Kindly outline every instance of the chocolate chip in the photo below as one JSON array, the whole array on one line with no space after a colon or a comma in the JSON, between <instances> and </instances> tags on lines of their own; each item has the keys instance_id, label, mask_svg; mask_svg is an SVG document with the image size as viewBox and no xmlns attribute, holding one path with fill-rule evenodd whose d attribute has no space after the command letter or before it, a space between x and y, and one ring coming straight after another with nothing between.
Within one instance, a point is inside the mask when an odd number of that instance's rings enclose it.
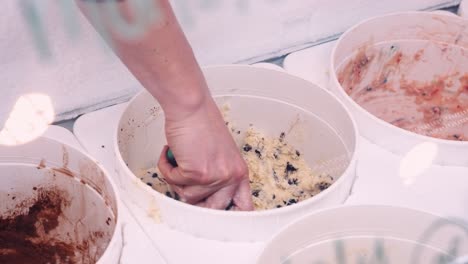
<instances>
[{"instance_id":1,"label":"chocolate chip","mask_svg":"<svg viewBox=\"0 0 468 264\"><path fill-rule=\"evenodd\" d=\"M37 189L37 187L33 187L33 190L36 191Z\"/></svg>"},{"instance_id":2,"label":"chocolate chip","mask_svg":"<svg viewBox=\"0 0 468 264\"><path fill-rule=\"evenodd\" d=\"M171 195L171 191L170 193L169 191L165 193L167 197L173 198L172 193Z\"/></svg>"},{"instance_id":3,"label":"chocolate chip","mask_svg":"<svg viewBox=\"0 0 468 264\"><path fill-rule=\"evenodd\" d=\"M441 112L441 108L436 106L437 107L432 107L431 109L434 114L440 114Z\"/></svg>"},{"instance_id":4,"label":"chocolate chip","mask_svg":"<svg viewBox=\"0 0 468 264\"><path fill-rule=\"evenodd\" d=\"M278 156L275 152L273 155L275 159L278 159Z\"/></svg>"},{"instance_id":5,"label":"chocolate chip","mask_svg":"<svg viewBox=\"0 0 468 264\"><path fill-rule=\"evenodd\" d=\"M178 201L180 201L180 197L175 191L174 195L174 199Z\"/></svg>"},{"instance_id":6,"label":"chocolate chip","mask_svg":"<svg viewBox=\"0 0 468 264\"><path fill-rule=\"evenodd\" d=\"M257 149L256 148L255 152L260 159L262 156L261 152Z\"/></svg>"},{"instance_id":7,"label":"chocolate chip","mask_svg":"<svg viewBox=\"0 0 468 264\"><path fill-rule=\"evenodd\" d=\"M297 202L297 200L295 199L290 199L287 204L288 206L294 204L298 203Z\"/></svg>"},{"instance_id":8,"label":"chocolate chip","mask_svg":"<svg viewBox=\"0 0 468 264\"><path fill-rule=\"evenodd\" d=\"M274 193L272 196L273 201L275 198L276 200L276 195Z\"/></svg>"},{"instance_id":9,"label":"chocolate chip","mask_svg":"<svg viewBox=\"0 0 468 264\"><path fill-rule=\"evenodd\" d=\"M273 178L276 179L274 180L278 182L279 179L278 178L277 172L274 170L273 171Z\"/></svg>"},{"instance_id":10,"label":"chocolate chip","mask_svg":"<svg viewBox=\"0 0 468 264\"><path fill-rule=\"evenodd\" d=\"M227 211L233 208L234 206L234 202L235 201L231 200L227 207L224 209Z\"/></svg>"},{"instance_id":11,"label":"chocolate chip","mask_svg":"<svg viewBox=\"0 0 468 264\"><path fill-rule=\"evenodd\" d=\"M152 178L158 178L158 174L157 173L153 173L152 176Z\"/></svg>"},{"instance_id":12,"label":"chocolate chip","mask_svg":"<svg viewBox=\"0 0 468 264\"><path fill-rule=\"evenodd\" d=\"M370 86L368 86L364 89L366 89L366 91L371 91L374 89Z\"/></svg>"},{"instance_id":13,"label":"chocolate chip","mask_svg":"<svg viewBox=\"0 0 468 264\"><path fill-rule=\"evenodd\" d=\"M152 187L154 185L152 183L148 182L147 185Z\"/></svg>"},{"instance_id":14,"label":"chocolate chip","mask_svg":"<svg viewBox=\"0 0 468 264\"><path fill-rule=\"evenodd\" d=\"M297 187L298 183L298 179L294 178L293 179L289 179L288 182L289 185L296 185Z\"/></svg>"},{"instance_id":15,"label":"chocolate chip","mask_svg":"<svg viewBox=\"0 0 468 264\"><path fill-rule=\"evenodd\" d=\"M295 152L298 157L302 154L297 150L295 151L297 152Z\"/></svg>"},{"instance_id":16,"label":"chocolate chip","mask_svg":"<svg viewBox=\"0 0 468 264\"><path fill-rule=\"evenodd\" d=\"M281 208L282 206L281 205L277 205L276 208Z\"/></svg>"},{"instance_id":17,"label":"chocolate chip","mask_svg":"<svg viewBox=\"0 0 468 264\"><path fill-rule=\"evenodd\" d=\"M295 172L297 171L297 167L296 169L292 164L291 165L288 161L286 167L285 172L287 173L291 172Z\"/></svg>"},{"instance_id":18,"label":"chocolate chip","mask_svg":"<svg viewBox=\"0 0 468 264\"><path fill-rule=\"evenodd\" d=\"M248 144L245 144L243 148L243 149L245 152L249 152L252 148L253 147Z\"/></svg>"},{"instance_id":19,"label":"chocolate chip","mask_svg":"<svg viewBox=\"0 0 468 264\"><path fill-rule=\"evenodd\" d=\"M280 137L280 142L282 142L283 141L285 137L285 133L283 132L281 132Z\"/></svg>"},{"instance_id":20,"label":"chocolate chip","mask_svg":"<svg viewBox=\"0 0 468 264\"><path fill-rule=\"evenodd\" d=\"M237 131L237 134L241 134L241 131Z\"/></svg>"},{"instance_id":21,"label":"chocolate chip","mask_svg":"<svg viewBox=\"0 0 468 264\"><path fill-rule=\"evenodd\" d=\"M101 148L105 148L104 144L103 146L102 144Z\"/></svg>"},{"instance_id":22,"label":"chocolate chip","mask_svg":"<svg viewBox=\"0 0 468 264\"><path fill-rule=\"evenodd\" d=\"M458 140L461 140L462 136L461 138L461 135L457 134L454 134L453 137Z\"/></svg>"},{"instance_id":23,"label":"chocolate chip","mask_svg":"<svg viewBox=\"0 0 468 264\"><path fill-rule=\"evenodd\" d=\"M320 191L326 190L326 189L330 187L331 184L326 182L323 182L316 184L316 187L320 189Z\"/></svg>"},{"instance_id":24,"label":"chocolate chip","mask_svg":"<svg viewBox=\"0 0 468 264\"><path fill-rule=\"evenodd\" d=\"M254 190L253 192L252 190L252 195L256 197L259 197L260 190Z\"/></svg>"}]
</instances>

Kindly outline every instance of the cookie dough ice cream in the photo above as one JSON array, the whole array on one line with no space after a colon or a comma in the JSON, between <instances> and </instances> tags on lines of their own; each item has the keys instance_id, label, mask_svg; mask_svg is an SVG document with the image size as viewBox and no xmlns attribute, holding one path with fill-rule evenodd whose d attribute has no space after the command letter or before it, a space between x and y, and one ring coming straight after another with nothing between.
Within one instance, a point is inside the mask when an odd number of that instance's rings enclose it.
<instances>
[{"instance_id":1,"label":"cookie dough ice cream","mask_svg":"<svg viewBox=\"0 0 468 264\"><path fill-rule=\"evenodd\" d=\"M242 134L243 138L240 145L241 152L248 165L253 202L256 210L262 210L278 208L295 204L314 196L327 188L334 182L334 178L330 175L314 171L306 162L301 153L287 142L285 132L275 137L270 137L251 127ZM166 182L160 172L155 168L151 168L140 173L140 179L157 191L164 194L169 197L179 200L179 196L174 192ZM241 131L230 128L236 135Z\"/></svg>"}]
</instances>

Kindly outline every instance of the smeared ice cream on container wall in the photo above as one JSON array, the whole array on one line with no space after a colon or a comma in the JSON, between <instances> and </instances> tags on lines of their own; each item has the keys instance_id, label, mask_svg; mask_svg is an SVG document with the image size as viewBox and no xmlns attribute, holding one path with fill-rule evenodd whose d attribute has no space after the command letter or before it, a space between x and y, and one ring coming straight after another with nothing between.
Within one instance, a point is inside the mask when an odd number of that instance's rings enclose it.
<instances>
[{"instance_id":1,"label":"smeared ice cream on container wall","mask_svg":"<svg viewBox=\"0 0 468 264\"><path fill-rule=\"evenodd\" d=\"M77 263L118 263L122 247L121 224L119 217L119 199L116 189L103 169L91 158L72 147L47 138L39 138L25 144L13 146L0 146L0 263L36 263L40 264Z\"/></svg>"},{"instance_id":2,"label":"smeared ice cream on container wall","mask_svg":"<svg viewBox=\"0 0 468 264\"><path fill-rule=\"evenodd\" d=\"M343 100L354 113L363 135L370 140L400 155L404 155L420 144L429 142L437 146L437 153L433 162L437 164L468 166L468 155L461 155L468 152L468 20L457 17L425 12L410 12L389 15L370 19L350 29L339 39L332 56L332 88Z\"/></svg>"}]
</instances>

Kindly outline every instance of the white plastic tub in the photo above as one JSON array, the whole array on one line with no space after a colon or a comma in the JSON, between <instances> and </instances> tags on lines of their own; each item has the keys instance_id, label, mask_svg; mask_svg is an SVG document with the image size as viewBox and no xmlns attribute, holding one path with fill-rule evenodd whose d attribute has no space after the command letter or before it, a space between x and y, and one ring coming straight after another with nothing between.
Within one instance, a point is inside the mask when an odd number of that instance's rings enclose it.
<instances>
[{"instance_id":1,"label":"white plastic tub","mask_svg":"<svg viewBox=\"0 0 468 264\"><path fill-rule=\"evenodd\" d=\"M326 264L356 264L365 263L432 264L451 263L455 264L466 263L468 251L468 224L454 219L446 219L427 213L410 209L386 206L363 206L346 206L322 211L310 215L286 227L268 243L258 260L257 264L278 264L282 263L295 264L319 263ZM454 261L458 258L459 262Z\"/></svg>"},{"instance_id":2,"label":"white plastic tub","mask_svg":"<svg viewBox=\"0 0 468 264\"><path fill-rule=\"evenodd\" d=\"M140 170L156 166L160 152L166 141L164 131L164 116L156 101L146 92L142 92L132 100L121 117L117 132L115 145L117 156L116 169L119 175L119 185L136 204L148 212L154 219L155 225L161 221L175 229L208 239L249 242L266 240L282 226L291 221L314 210L343 203L349 195L355 176L357 137L356 127L345 107L330 93L312 84L279 71L249 66L221 66L204 69L204 72L209 86L219 105L229 104L229 120L234 123L237 129L244 130L251 124L272 137L286 131L286 140L299 149L310 165L321 166L338 179L331 187L314 197L294 205L273 210L254 212L237 212L219 211L196 207L173 200L155 191L134 175Z\"/></svg>"},{"instance_id":3,"label":"white plastic tub","mask_svg":"<svg viewBox=\"0 0 468 264\"><path fill-rule=\"evenodd\" d=\"M33 246L43 253L50 250L63 254L65 250L70 250L72 254L66 259L61 258L58 263L63 263L69 261L73 263L96 263L111 264L118 263L122 245L121 224L118 216L119 198L113 185L105 171L90 157L71 147L47 138L40 138L24 145L12 146L0 146L0 216L2 223L26 215L28 220L19 225L15 224L15 235L26 234L26 237L46 247ZM17 241L18 248L0 248L3 253L18 250L21 243ZM67 246L54 248L59 243L65 243ZM27 230L32 227L34 231ZM8 234L2 233L7 238ZM0 243L0 247L5 244Z\"/></svg>"},{"instance_id":4,"label":"white plastic tub","mask_svg":"<svg viewBox=\"0 0 468 264\"><path fill-rule=\"evenodd\" d=\"M466 19L467 17L468 19L468 1L464 0L462 0L460 3L458 11L458 15Z\"/></svg>"},{"instance_id":5,"label":"white plastic tub","mask_svg":"<svg viewBox=\"0 0 468 264\"><path fill-rule=\"evenodd\" d=\"M425 12L408 12L388 15L369 19L348 30L338 41L333 51L331 65L331 89L347 106L351 111L356 119L362 135L371 141L399 155L405 155L417 146L423 143L429 143L436 149L433 162L440 165L468 166L468 146L468 142L456 141L421 135L418 131L423 131L429 128L425 125L416 126L414 130L405 130L384 121L365 109L349 96L340 83L338 75L341 67L346 64L352 56L363 51L368 55L369 51L378 50L374 57L368 56L369 60L377 66L362 71L362 81L355 85L355 91L364 92L360 87L371 87L369 91L373 92L373 84L369 78L377 78L380 73L390 72L388 80L385 78L383 82L390 83L388 87L397 89L393 82L404 80L409 82L429 83L441 76L448 75L446 84L451 82L457 84L460 76L468 75L468 20L454 16ZM468 110L455 114L444 115L447 121L446 127L454 127L465 123L465 131L468 120ZM390 98L393 104L385 110L392 111L410 112L414 104L407 108L399 107L402 98ZM393 54L403 53L401 64L392 64ZM456 77L450 77L450 74L457 73ZM388 97L379 104L389 100ZM405 121L400 119L404 122L415 122L411 120ZM445 103L433 105L442 105L442 110ZM452 89L446 85L444 89ZM371 107L378 107L377 103Z\"/></svg>"}]
</instances>

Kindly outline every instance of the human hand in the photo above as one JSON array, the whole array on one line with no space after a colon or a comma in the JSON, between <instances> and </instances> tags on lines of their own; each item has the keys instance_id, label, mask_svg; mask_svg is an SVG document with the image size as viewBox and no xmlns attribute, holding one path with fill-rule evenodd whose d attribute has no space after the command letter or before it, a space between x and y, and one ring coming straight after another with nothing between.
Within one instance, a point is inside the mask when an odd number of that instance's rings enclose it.
<instances>
[{"instance_id":1,"label":"human hand","mask_svg":"<svg viewBox=\"0 0 468 264\"><path fill-rule=\"evenodd\" d=\"M177 168L171 165L166 156L168 145L163 149L158 166L165 179L173 188L176 193L186 202L191 204L214 209L224 209L232 207L236 210L253 210L250 186L247 166L241 155L239 150L226 126L221 114L214 100L210 97L193 112L181 118L172 118L167 115L165 127L168 144L177 159Z\"/></svg>"}]
</instances>

